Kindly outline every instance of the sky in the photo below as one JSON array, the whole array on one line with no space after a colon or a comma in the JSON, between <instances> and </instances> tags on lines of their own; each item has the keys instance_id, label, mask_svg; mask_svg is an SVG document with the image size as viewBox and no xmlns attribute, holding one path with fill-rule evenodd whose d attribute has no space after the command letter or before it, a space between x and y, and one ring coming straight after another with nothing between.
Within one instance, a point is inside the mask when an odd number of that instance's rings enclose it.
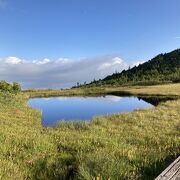
<instances>
[{"instance_id":1,"label":"sky","mask_svg":"<svg viewBox=\"0 0 180 180\"><path fill-rule=\"evenodd\" d=\"M106 75L111 74L116 71L120 71L136 64L149 60L158 54L171 51L180 47L180 25L179 21L180 17L180 0L82 0L32 0L28 1L22 0L0 0L0 75L1 79L20 82L24 88L54 88L69 87L77 82L90 81L94 79L104 78Z\"/></svg>"}]
</instances>

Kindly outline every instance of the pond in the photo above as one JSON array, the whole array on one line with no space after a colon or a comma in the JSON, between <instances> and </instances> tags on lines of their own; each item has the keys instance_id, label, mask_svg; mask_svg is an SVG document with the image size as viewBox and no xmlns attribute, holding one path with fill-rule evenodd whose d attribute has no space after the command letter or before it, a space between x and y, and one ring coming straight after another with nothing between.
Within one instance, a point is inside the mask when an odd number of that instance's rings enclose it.
<instances>
[{"instance_id":1,"label":"pond","mask_svg":"<svg viewBox=\"0 0 180 180\"><path fill-rule=\"evenodd\" d=\"M89 97L62 97L40 98L35 98L29 99L28 104L32 107L38 109L42 111L42 125L45 127L50 127L54 126L61 121L78 121L91 120L94 116L103 115L110 115L115 113L126 112L130 112L135 110L136 109L153 107L153 105L147 102L142 99L135 97L123 97L112 95L105 95L107 96Z\"/></svg>"}]
</instances>

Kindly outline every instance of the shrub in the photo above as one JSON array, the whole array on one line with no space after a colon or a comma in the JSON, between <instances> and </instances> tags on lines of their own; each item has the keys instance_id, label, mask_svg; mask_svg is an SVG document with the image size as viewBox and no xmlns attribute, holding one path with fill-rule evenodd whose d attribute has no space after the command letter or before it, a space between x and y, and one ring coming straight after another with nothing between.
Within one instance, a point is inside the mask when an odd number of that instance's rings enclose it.
<instances>
[{"instance_id":1,"label":"shrub","mask_svg":"<svg viewBox=\"0 0 180 180\"><path fill-rule=\"evenodd\" d=\"M21 91L21 87L19 83L15 82L11 83L13 84L7 82L3 80L4 81L0 81L0 91L3 92L17 93Z\"/></svg>"}]
</instances>

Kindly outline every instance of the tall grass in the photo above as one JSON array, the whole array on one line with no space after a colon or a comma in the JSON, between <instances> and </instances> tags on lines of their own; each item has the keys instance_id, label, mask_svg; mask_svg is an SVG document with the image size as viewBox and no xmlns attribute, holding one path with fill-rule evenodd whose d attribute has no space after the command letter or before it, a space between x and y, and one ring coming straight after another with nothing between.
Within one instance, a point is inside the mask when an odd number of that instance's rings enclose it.
<instances>
[{"instance_id":1,"label":"tall grass","mask_svg":"<svg viewBox=\"0 0 180 180\"><path fill-rule=\"evenodd\" d=\"M112 87L108 87L104 88L105 90L105 92L118 92L120 91L126 93L137 95L146 95L167 96L180 96L180 83L176 83L178 84L168 84L162 85L144 86L132 86Z\"/></svg>"},{"instance_id":2,"label":"tall grass","mask_svg":"<svg viewBox=\"0 0 180 180\"><path fill-rule=\"evenodd\" d=\"M104 94L106 93L104 88L98 88L94 87L96 88L79 88L60 90L50 90L52 89L48 90L49 89L45 90L26 90L21 93L25 94L27 97L27 95L32 98L37 97L43 97L60 96L76 96L91 95L95 95Z\"/></svg>"},{"instance_id":3,"label":"tall grass","mask_svg":"<svg viewBox=\"0 0 180 180\"><path fill-rule=\"evenodd\" d=\"M30 97L41 97L60 96L73 96L94 95L111 94L118 93L121 95L133 95L160 96L166 96L171 97L169 96L177 97L175 96L179 97L180 95L180 83L176 83L176 84L155 85L151 86L124 86L116 87L118 86L112 87L114 86L94 87L88 88L84 87L71 89L59 90L33 90L26 90L21 93L24 95Z\"/></svg>"},{"instance_id":4,"label":"tall grass","mask_svg":"<svg viewBox=\"0 0 180 180\"><path fill-rule=\"evenodd\" d=\"M94 179L138 179L145 179L143 180L153 179L166 167L168 158L177 156L180 152L180 100L166 102L161 104L155 108L143 110L139 110L129 113L125 113L108 116L95 117L91 122L82 122L60 123L58 127L54 128L43 128L41 125L41 112L31 108L26 104L26 100L29 94L25 93L16 96L14 95L0 93L0 179ZM152 94L156 92L164 94L163 88L159 86L160 91L151 89ZM140 89L141 93L146 92L150 94L150 91ZM176 93L169 92L170 95L178 94L178 91L172 90Z\"/></svg>"}]
</instances>

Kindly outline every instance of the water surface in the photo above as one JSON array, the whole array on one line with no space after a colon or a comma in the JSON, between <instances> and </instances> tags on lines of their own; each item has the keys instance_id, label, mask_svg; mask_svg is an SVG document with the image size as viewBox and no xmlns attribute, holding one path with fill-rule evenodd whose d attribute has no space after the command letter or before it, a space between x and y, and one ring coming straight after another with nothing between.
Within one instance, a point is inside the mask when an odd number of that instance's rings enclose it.
<instances>
[{"instance_id":1,"label":"water surface","mask_svg":"<svg viewBox=\"0 0 180 180\"><path fill-rule=\"evenodd\" d=\"M112 95L106 95L108 96L90 97L62 97L40 98L34 98L29 100L28 103L31 107L39 109L42 111L42 125L45 127L51 126L55 126L58 122L63 121L91 120L94 116L103 115L108 115L116 113L125 112L130 112L136 109L152 107L153 106L149 103L148 103L143 100L136 97L123 97Z\"/></svg>"}]
</instances>

